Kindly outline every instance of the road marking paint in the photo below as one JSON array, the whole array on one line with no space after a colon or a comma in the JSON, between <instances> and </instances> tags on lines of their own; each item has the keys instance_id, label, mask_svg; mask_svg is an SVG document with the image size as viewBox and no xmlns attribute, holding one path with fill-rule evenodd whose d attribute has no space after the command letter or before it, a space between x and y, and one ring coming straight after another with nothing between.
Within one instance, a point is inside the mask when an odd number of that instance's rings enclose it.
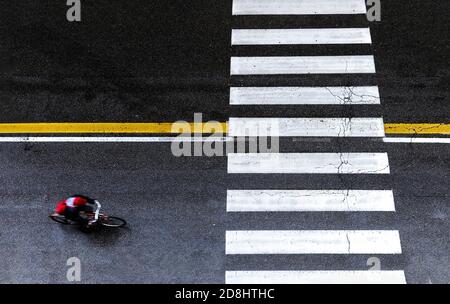
<instances>
[{"instance_id":1,"label":"road marking paint","mask_svg":"<svg viewBox=\"0 0 450 304\"><path fill-rule=\"evenodd\" d=\"M233 138L229 137L180 137L123 137L110 137L106 136L100 137L62 137L54 136L52 137L0 137L0 142L7 143L33 142L40 143L113 143L139 143L162 142L222 142L233 141Z\"/></svg>"},{"instance_id":2,"label":"road marking paint","mask_svg":"<svg viewBox=\"0 0 450 304\"><path fill-rule=\"evenodd\" d=\"M387 134L431 134L450 135L450 124L436 123L437 124L423 123L416 124L406 123L389 123L385 125L385 130Z\"/></svg>"},{"instance_id":3,"label":"road marking paint","mask_svg":"<svg viewBox=\"0 0 450 304\"><path fill-rule=\"evenodd\" d=\"M247 254L402 254L399 231L381 230L304 230L296 231L292 230L280 231L226 231L226 254L230 255Z\"/></svg>"},{"instance_id":4,"label":"road marking paint","mask_svg":"<svg viewBox=\"0 0 450 304\"><path fill-rule=\"evenodd\" d=\"M110 137L106 136L98 137L61 137L57 136L47 137L42 136L34 137L0 137L0 142L7 143L30 142L47 142L52 143L64 142L68 143L72 142L87 143L102 143L115 142L120 143L135 142L139 143L162 142L230 142L235 139L232 137L187 137L122 137L124 136L116 137ZM391 138L387 137L382 140L387 143L401 143L446 144L450 144L450 138Z\"/></svg>"},{"instance_id":5,"label":"road marking paint","mask_svg":"<svg viewBox=\"0 0 450 304\"><path fill-rule=\"evenodd\" d=\"M242 153L228 154L228 173L244 173L249 174L253 173L280 174L377 174L389 174L390 172L388 157L387 153L250 153L244 154Z\"/></svg>"},{"instance_id":6,"label":"road marking paint","mask_svg":"<svg viewBox=\"0 0 450 304\"><path fill-rule=\"evenodd\" d=\"M367 137L385 137L383 119L381 118L288 118L237 118L231 117L229 120L229 136L239 137L240 136L254 136L297 137Z\"/></svg>"},{"instance_id":7,"label":"road marking paint","mask_svg":"<svg viewBox=\"0 0 450 304\"><path fill-rule=\"evenodd\" d=\"M343 74L366 73L375 73L375 68L374 57L370 55L357 55L353 56L306 56L296 57L292 56L278 57L231 57L231 75L272 75L295 74Z\"/></svg>"},{"instance_id":8,"label":"road marking paint","mask_svg":"<svg viewBox=\"0 0 450 304\"><path fill-rule=\"evenodd\" d=\"M406 280L404 272L395 270L369 271L364 270L360 271L226 271L226 276L225 280L226 284L406 284Z\"/></svg>"},{"instance_id":9,"label":"road marking paint","mask_svg":"<svg viewBox=\"0 0 450 304\"><path fill-rule=\"evenodd\" d=\"M233 0L233 15L308 15L331 14L366 14L367 10L366 5L364 0L348 0L344 1L340 0Z\"/></svg>"},{"instance_id":10,"label":"road marking paint","mask_svg":"<svg viewBox=\"0 0 450 304\"><path fill-rule=\"evenodd\" d=\"M230 104L233 105L376 105L380 104L379 90L377 86L368 86L366 87L234 87L230 88Z\"/></svg>"},{"instance_id":11,"label":"road marking paint","mask_svg":"<svg viewBox=\"0 0 450 304\"><path fill-rule=\"evenodd\" d=\"M383 138L383 141L387 143L401 143L416 144L414 143L421 144L450 144L450 138L406 138L390 137L387 137Z\"/></svg>"},{"instance_id":12,"label":"road marking paint","mask_svg":"<svg viewBox=\"0 0 450 304\"><path fill-rule=\"evenodd\" d=\"M375 212L395 212L395 207L393 193L391 190L227 190L227 212L356 212L364 211Z\"/></svg>"},{"instance_id":13,"label":"road marking paint","mask_svg":"<svg viewBox=\"0 0 450 304\"><path fill-rule=\"evenodd\" d=\"M191 129L192 133L209 134L214 131L214 124L202 123L182 123L178 122L172 123L104 123L100 122L84 123L60 123L53 122L49 123L0 123L0 134L104 134L125 134L129 133L142 134L179 134L180 129ZM231 92L232 104L258 104L256 100L261 100L261 104L289 104L294 102L295 98L302 98L313 101L313 104L320 104L322 97L331 99L322 104L332 103L333 93L339 101L342 98L347 99L347 94L337 88L327 88L331 90L330 97L326 97L325 92L318 88L292 88L285 90L285 88L232 88ZM450 124L435 124L431 123L415 124L403 124L389 123L384 125L385 134L440 135L450 135ZM361 88L355 87L351 98L352 102L374 104L379 103L378 89L374 87ZM220 128L226 133L228 129L228 122L220 122ZM281 98L277 100L276 92L280 92ZM418 138L413 140L418 142L422 140ZM359 98L368 98L363 101ZM443 142L448 143L444 138ZM303 105L303 101L299 103ZM308 104L306 100L304 104Z\"/></svg>"},{"instance_id":14,"label":"road marking paint","mask_svg":"<svg viewBox=\"0 0 450 304\"><path fill-rule=\"evenodd\" d=\"M104 134L111 133L120 133L124 134L128 133L157 134L166 134L164 133L177 134L181 132L179 131L189 129L193 132L198 133L209 133L213 132L215 127L214 124L202 123L164 122L162 123L0 123L0 133L7 134L16 134L20 133L25 134L44 133L52 133L56 134L61 133L73 133L96 134L100 133ZM226 131L227 123L220 123L222 130Z\"/></svg>"},{"instance_id":15,"label":"road marking paint","mask_svg":"<svg viewBox=\"0 0 450 304\"><path fill-rule=\"evenodd\" d=\"M232 45L281 45L304 44L372 44L371 37L369 28L321 28L317 29L232 29Z\"/></svg>"}]
</instances>

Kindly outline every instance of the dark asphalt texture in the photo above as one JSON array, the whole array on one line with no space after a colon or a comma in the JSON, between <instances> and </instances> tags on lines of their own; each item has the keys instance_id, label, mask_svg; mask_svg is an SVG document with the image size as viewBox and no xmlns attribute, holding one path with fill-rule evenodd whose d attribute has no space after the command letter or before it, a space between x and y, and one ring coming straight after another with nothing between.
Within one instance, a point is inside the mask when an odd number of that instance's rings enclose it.
<instances>
[{"instance_id":1,"label":"dark asphalt texture","mask_svg":"<svg viewBox=\"0 0 450 304\"><path fill-rule=\"evenodd\" d=\"M231 17L231 1L194 0L144 1L83 1L83 22L72 25L65 20L65 1L25 1L9 2L0 13L0 122L85 121L158 121L193 120L193 112L202 112L205 119L225 121L231 116L334 117L383 116L386 122L440 123L450 121L448 37L450 1L382 1L382 22L369 24L362 16L268 17ZM404 269L409 283L450 283L449 217L450 213L450 146L391 144L359 139L308 141L285 139L281 145L282 152L388 151L392 175L387 176L263 175L227 175L225 157L173 158L169 143L124 144L0 144L0 283L66 282L66 260L74 255L82 260L82 283L223 283L225 270L367 269L365 255L346 255L241 256L225 257L225 230L241 229L399 229L404 253L398 256L380 255L382 269ZM397 213L302 213L226 214L226 189L318 189L394 189ZM227 88L231 85L379 85L382 98L382 107L327 107L326 113L322 107L229 107ZM377 75L337 75L229 77L229 60L232 55L295 55L375 54ZM371 25L373 46L240 47L230 48L231 28L332 27ZM46 217L58 200L70 194L79 192L98 198L107 212L128 219L128 229L87 234L52 222Z\"/></svg>"},{"instance_id":2,"label":"dark asphalt texture","mask_svg":"<svg viewBox=\"0 0 450 304\"><path fill-rule=\"evenodd\" d=\"M197 0L188 2L179 0L161 1L115 1L99 0L83 1L82 22L77 24L66 22L66 2L38 1L27 0L8 3L2 11L0 31L2 42L0 49L1 74L0 109L2 122L57 121L157 121L193 120L193 112L203 112L205 118L225 121L232 115L261 116L286 116L287 108L290 116L321 117L324 111L321 107L307 106L287 107L263 107L256 113L243 107L230 108L228 104L228 85L379 85L382 97L381 111L386 122L450 122L448 57L449 51L449 3L445 1L398 1L386 0L382 2L382 21L370 23L362 16L281 16L231 16L232 1ZM234 77L229 80L230 55L375 55L377 75L327 75ZM231 28L348 27L371 26L373 46L344 46L230 47ZM329 107L328 116L377 116L381 110L358 106L345 108L345 114L340 107Z\"/></svg>"},{"instance_id":3,"label":"dark asphalt texture","mask_svg":"<svg viewBox=\"0 0 450 304\"><path fill-rule=\"evenodd\" d=\"M82 281L86 283L96 282L195 283L223 283L225 269L367 269L366 262L370 256L363 255L347 256L242 256L225 258L224 237L226 229L400 229L403 252L400 256L380 255L383 269L404 269L409 283L449 283L449 219L448 188L450 155L448 146L386 146L373 142L363 151L388 151L393 172L391 176L280 175L234 176L226 173L226 157L175 158L171 155L170 144L2 144L0 148L2 219L0 272L2 282L65 282L66 260L75 255L83 262ZM397 213L304 213L226 214L226 189L314 189L319 186L330 189L394 189ZM46 218L57 200L70 193L82 192L102 200L105 212L125 218L130 222L127 229L86 235L71 227L60 226ZM325 151L333 148L334 144L322 144L319 150L316 143L298 143L285 141L283 152L294 150L301 152Z\"/></svg>"}]
</instances>

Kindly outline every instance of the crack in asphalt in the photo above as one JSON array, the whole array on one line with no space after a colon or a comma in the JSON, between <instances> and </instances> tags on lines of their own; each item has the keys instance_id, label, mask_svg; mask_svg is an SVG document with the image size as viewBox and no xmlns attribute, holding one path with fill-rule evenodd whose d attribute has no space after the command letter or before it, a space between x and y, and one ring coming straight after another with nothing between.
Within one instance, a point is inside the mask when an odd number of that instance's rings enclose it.
<instances>
[{"instance_id":1,"label":"crack in asphalt","mask_svg":"<svg viewBox=\"0 0 450 304\"><path fill-rule=\"evenodd\" d=\"M355 96L360 98L363 99L366 97L372 98L379 101L380 97L379 96L363 94L356 94L354 91L354 86L345 86L343 87L342 98L340 95L333 93L331 89L329 87L325 87L325 88L335 99L340 100L342 105L351 105L353 100L354 95Z\"/></svg>"},{"instance_id":2,"label":"crack in asphalt","mask_svg":"<svg viewBox=\"0 0 450 304\"><path fill-rule=\"evenodd\" d=\"M351 244L350 240L349 235L350 234L346 233L346 237L348 245L347 250L347 251L350 255L351 251Z\"/></svg>"}]
</instances>

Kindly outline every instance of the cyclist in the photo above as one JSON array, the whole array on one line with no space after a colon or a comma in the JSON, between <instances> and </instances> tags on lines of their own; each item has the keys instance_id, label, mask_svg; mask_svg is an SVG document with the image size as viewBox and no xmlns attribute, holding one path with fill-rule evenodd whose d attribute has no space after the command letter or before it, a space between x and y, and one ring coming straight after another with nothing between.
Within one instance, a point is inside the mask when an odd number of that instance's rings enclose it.
<instances>
[{"instance_id":1,"label":"cyclist","mask_svg":"<svg viewBox=\"0 0 450 304\"><path fill-rule=\"evenodd\" d=\"M98 219L101 206L99 202L86 196L80 195L73 195L66 199L60 201L57 205L55 209L55 214L64 216L69 220L81 223L85 227L92 227L96 223ZM89 217L83 216L83 212L90 213L94 213L94 217Z\"/></svg>"}]
</instances>

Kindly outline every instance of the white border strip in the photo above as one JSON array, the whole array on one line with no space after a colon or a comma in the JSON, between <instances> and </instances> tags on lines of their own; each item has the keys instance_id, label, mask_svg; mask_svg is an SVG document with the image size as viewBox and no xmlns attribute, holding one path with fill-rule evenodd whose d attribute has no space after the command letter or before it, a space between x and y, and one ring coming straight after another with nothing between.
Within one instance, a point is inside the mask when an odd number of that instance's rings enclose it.
<instances>
[{"instance_id":1,"label":"white border strip","mask_svg":"<svg viewBox=\"0 0 450 304\"><path fill-rule=\"evenodd\" d=\"M317 29L232 29L232 45L293 45L306 44L310 45L323 44L371 44L372 42L369 28L321 28Z\"/></svg>"},{"instance_id":2,"label":"white border strip","mask_svg":"<svg viewBox=\"0 0 450 304\"><path fill-rule=\"evenodd\" d=\"M390 137L387 137L383 138L383 141L387 143L401 143L416 144L414 143L421 144L450 144L450 138L410 138Z\"/></svg>"},{"instance_id":3,"label":"white border strip","mask_svg":"<svg viewBox=\"0 0 450 304\"><path fill-rule=\"evenodd\" d=\"M28 142L45 143L45 142L52 143L129 143L169 142L224 142L233 141L234 137L201 137L203 138L189 137L184 138L176 137L113 137L109 136L101 137L44 137L4 137L0 136L0 143L24 143ZM412 144L416 143L421 144L450 144L450 138L402 138L386 137L382 140L387 143L408 143Z\"/></svg>"},{"instance_id":4,"label":"white border strip","mask_svg":"<svg viewBox=\"0 0 450 304\"><path fill-rule=\"evenodd\" d=\"M227 190L227 212L359 212L363 211L370 212L394 212L395 208L393 192L390 190Z\"/></svg>"},{"instance_id":5,"label":"white border strip","mask_svg":"<svg viewBox=\"0 0 450 304\"><path fill-rule=\"evenodd\" d=\"M226 271L226 276L225 280L226 284L406 284L406 280L404 271L393 270L373 271L367 271L363 270L361 271Z\"/></svg>"},{"instance_id":6,"label":"white border strip","mask_svg":"<svg viewBox=\"0 0 450 304\"><path fill-rule=\"evenodd\" d=\"M255 254L260 255L283 254L402 254L399 232L396 230L302 230L270 231L243 230L241 231L226 231L226 255L248 255Z\"/></svg>"},{"instance_id":7,"label":"white border strip","mask_svg":"<svg viewBox=\"0 0 450 304\"><path fill-rule=\"evenodd\" d=\"M220 142L233 141L233 137L162 137L120 137L122 136L114 137L110 136L98 137L59 137L55 136L53 137L0 137L0 142L7 143L28 143L26 142L49 143L136 143L159 142Z\"/></svg>"}]
</instances>

